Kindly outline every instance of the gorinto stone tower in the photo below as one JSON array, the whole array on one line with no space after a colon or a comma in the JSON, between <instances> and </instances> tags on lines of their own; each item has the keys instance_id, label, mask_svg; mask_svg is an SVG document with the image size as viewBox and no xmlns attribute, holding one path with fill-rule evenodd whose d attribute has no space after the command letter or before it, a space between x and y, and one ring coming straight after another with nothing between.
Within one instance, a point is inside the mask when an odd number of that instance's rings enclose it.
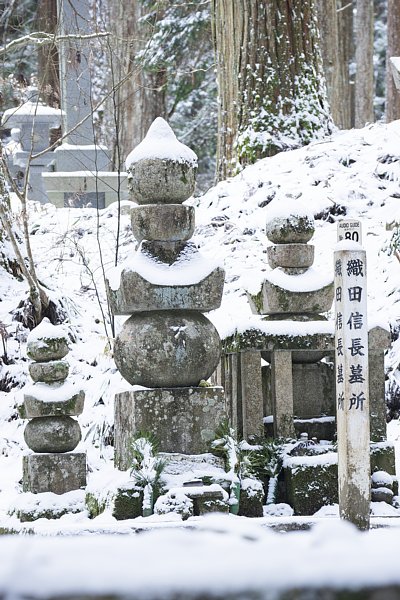
<instances>
[{"instance_id":1,"label":"gorinto stone tower","mask_svg":"<svg viewBox=\"0 0 400 600\"><path fill-rule=\"evenodd\" d=\"M145 139L130 154L127 161L132 196L137 205L131 211L133 233L140 244L135 254L110 276L108 288L109 301L115 315L130 315L115 341L114 353L115 361L123 377L134 386L143 386L117 395L115 401L115 459L117 468L125 469L129 467L129 445L134 433L141 431L151 432L159 439L161 451L194 454L206 452L216 426L225 417L225 400L222 388L198 385L214 372L220 357L220 338L214 326L203 313L220 307L224 282L224 271L216 263L205 259L190 240L194 231L194 208L182 204L194 192L197 158L193 152L178 141L168 124L158 117L151 126Z\"/></svg>"},{"instance_id":2,"label":"gorinto stone tower","mask_svg":"<svg viewBox=\"0 0 400 600\"><path fill-rule=\"evenodd\" d=\"M69 353L68 341L62 327L52 325L48 319L44 319L29 335L27 342L27 356L34 361L29 366L29 371L34 383L24 388L23 403L19 408L20 416L29 420L24 432L26 444L34 452L26 454L23 458L23 491L36 493L49 492L61 494L86 486L86 453L73 452L82 437L79 423L72 417L80 414L83 410L85 394L77 386L66 381L69 373L69 365L63 358Z\"/></svg>"}]
</instances>

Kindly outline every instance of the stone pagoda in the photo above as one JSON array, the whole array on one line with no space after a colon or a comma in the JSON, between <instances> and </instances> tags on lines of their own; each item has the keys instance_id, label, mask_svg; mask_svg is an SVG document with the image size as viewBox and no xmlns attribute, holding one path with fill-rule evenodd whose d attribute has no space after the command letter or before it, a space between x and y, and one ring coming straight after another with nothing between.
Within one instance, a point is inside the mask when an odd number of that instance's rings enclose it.
<instances>
[{"instance_id":1,"label":"stone pagoda","mask_svg":"<svg viewBox=\"0 0 400 600\"><path fill-rule=\"evenodd\" d=\"M224 271L218 264L205 259L190 240L195 229L194 208L183 204L194 192L197 158L189 148L180 143L167 123L161 118L156 118L143 141L129 155L127 162L132 198L137 204L131 212L133 234L140 244L136 253L109 277L108 296L114 315L130 315L116 339L114 349L115 362L122 375L134 388L115 396L115 463L122 470L129 468L129 446L135 433L142 431L154 434L159 441L161 451L194 454L206 452L215 428L225 416L225 402L223 389L205 384L219 362L221 349L219 334L203 313L220 307L224 282Z\"/></svg>"},{"instance_id":2,"label":"stone pagoda","mask_svg":"<svg viewBox=\"0 0 400 600\"><path fill-rule=\"evenodd\" d=\"M48 319L44 319L29 335L27 342L27 355L34 361L29 366L29 371L34 383L24 388L23 404L19 408L20 416L29 420L24 432L25 441L32 452L23 456L23 490L32 493L50 492L61 494L86 486L86 454L73 452L82 437L79 423L73 417L81 413L84 405L84 392L75 385L66 381L69 373L69 364L63 359L69 351L67 337L60 326L53 326Z\"/></svg>"},{"instance_id":3,"label":"stone pagoda","mask_svg":"<svg viewBox=\"0 0 400 600\"><path fill-rule=\"evenodd\" d=\"M322 415L329 415L333 419L323 424L329 440L333 434L335 408L334 397L334 382L332 366L320 360L329 355L326 333L331 327L322 314L330 310L333 300L333 273L320 273L312 267L314 260L314 246L308 243L314 234L314 218L305 207L298 203L294 206L270 209L266 227L266 235L273 244L267 248L268 263L272 269L266 276L258 295L247 294L253 314L263 315L263 320L274 321L271 351L267 348L260 354L271 366L266 373L268 394L265 415L273 414L274 436L295 437L295 420L301 420L299 426L312 435L321 435L318 420ZM305 337L303 330L310 332Z\"/></svg>"}]
</instances>

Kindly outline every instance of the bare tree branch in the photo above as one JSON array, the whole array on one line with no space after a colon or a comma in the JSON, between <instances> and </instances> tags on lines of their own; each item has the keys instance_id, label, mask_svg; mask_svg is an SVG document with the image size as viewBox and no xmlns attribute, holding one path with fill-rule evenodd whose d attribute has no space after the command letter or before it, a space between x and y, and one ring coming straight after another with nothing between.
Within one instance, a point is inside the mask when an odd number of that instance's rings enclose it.
<instances>
[{"instance_id":1,"label":"bare tree branch","mask_svg":"<svg viewBox=\"0 0 400 600\"><path fill-rule=\"evenodd\" d=\"M77 34L59 35L43 32L33 32L10 42L4 46L0 47L0 57L21 47L24 47L31 44L38 46L42 46L48 44L71 40L87 40L99 38L106 38L112 35L108 32L99 32L91 34Z\"/></svg>"}]
</instances>

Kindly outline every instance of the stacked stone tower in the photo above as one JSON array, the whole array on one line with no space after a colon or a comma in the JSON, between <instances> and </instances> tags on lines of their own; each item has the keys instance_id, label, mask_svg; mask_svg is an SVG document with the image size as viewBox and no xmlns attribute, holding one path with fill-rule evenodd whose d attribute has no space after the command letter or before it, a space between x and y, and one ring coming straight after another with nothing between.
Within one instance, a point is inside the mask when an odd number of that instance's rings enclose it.
<instances>
[{"instance_id":1,"label":"stacked stone tower","mask_svg":"<svg viewBox=\"0 0 400 600\"><path fill-rule=\"evenodd\" d=\"M332 354L326 345L326 333L332 330L323 313L329 311L333 301L333 273L325 273L313 268L314 256L314 246L308 243L314 233L314 219L305 206L296 205L270 208L265 232L272 244L267 250L269 263L272 269L266 276L258 295L247 293L253 313L263 315L263 320L272 321L269 348L262 351L261 355L270 365L264 369L267 391L265 410L267 415L273 415L273 434L278 437L292 437L296 435L295 427L301 427L300 433L306 432L312 438L332 439L334 432L335 401L334 396L335 383L332 366L320 360ZM323 416L330 416L332 420L318 421ZM267 434L271 433L267 425ZM298 321L307 323L292 323Z\"/></svg>"},{"instance_id":2,"label":"stacked stone tower","mask_svg":"<svg viewBox=\"0 0 400 600\"><path fill-rule=\"evenodd\" d=\"M25 429L24 435L27 445L34 452L23 456L23 489L34 493L49 492L60 494L86 486L86 454L73 452L81 438L81 430L78 422L72 417L82 412L84 403L84 392L66 381L69 371L69 364L63 359L69 352L68 341L62 329L58 326L53 326L47 318L29 334L27 342L27 355L34 361L29 366L29 371L34 383L24 389L24 399L19 415L30 420Z\"/></svg>"},{"instance_id":3,"label":"stacked stone tower","mask_svg":"<svg viewBox=\"0 0 400 600\"><path fill-rule=\"evenodd\" d=\"M139 204L131 212L133 232L140 245L136 253L109 279L108 294L113 313L117 315L131 315L116 339L114 349L115 361L122 375L130 384L152 389L136 389L116 395L115 403L115 454L116 466L121 469L129 468L129 446L133 435L140 431L152 432L159 440L161 451L191 454L206 452L216 426L225 417L225 402L222 388L199 385L203 380L207 380L216 368L220 357L220 338L214 326L202 313L220 307L224 281L224 271L216 264L204 259L190 239L194 230L194 208L182 204L194 192L197 157L191 150L178 141L168 124L158 117L150 128L146 137L128 157L127 163L133 200Z\"/></svg>"},{"instance_id":4,"label":"stacked stone tower","mask_svg":"<svg viewBox=\"0 0 400 600\"><path fill-rule=\"evenodd\" d=\"M314 260L314 246L308 243L314 233L314 219L305 209L300 206L291 209L283 210L271 215L266 224L266 235L273 244L267 248L269 266L273 269L268 275L258 296L248 295L253 313L267 315L271 318L280 319L317 320L321 319L320 313L324 313L331 308L333 299L333 277L329 274L317 274L312 267Z\"/></svg>"}]
</instances>

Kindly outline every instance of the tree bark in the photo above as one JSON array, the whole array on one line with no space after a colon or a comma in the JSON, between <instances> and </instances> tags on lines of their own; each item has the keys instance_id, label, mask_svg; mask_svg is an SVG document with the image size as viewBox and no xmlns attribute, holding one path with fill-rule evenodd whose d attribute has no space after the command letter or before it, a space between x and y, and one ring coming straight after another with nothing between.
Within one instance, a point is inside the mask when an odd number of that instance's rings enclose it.
<instances>
[{"instance_id":1,"label":"tree bark","mask_svg":"<svg viewBox=\"0 0 400 600\"><path fill-rule=\"evenodd\" d=\"M373 40L374 12L373 0L356 0L356 68L355 91L355 127L360 128L364 127L366 123L370 123L374 122L374 112L373 108L374 90L373 55Z\"/></svg>"},{"instance_id":2,"label":"tree bark","mask_svg":"<svg viewBox=\"0 0 400 600\"><path fill-rule=\"evenodd\" d=\"M141 66L138 60L138 54L144 47L151 34L152 26L141 18L147 13L141 0L121 0L111 3L111 28L115 36L116 43L113 49L111 63L113 86L126 77L125 83L115 92L113 109L115 113L117 136L116 146L114 150L114 162L115 168L124 168L123 164L126 157L129 153L143 138L154 119L158 116L166 117L166 98L165 92L166 76L163 70L148 71Z\"/></svg>"},{"instance_id":3,"label":"tree bark","mask_svg":"<svg viewBox=\"0 0 400 600\"><path fill-rule=\"evenodd\" d=\"M326 79L327 95L334 124L342 130L348 127L346 116L347 99L344 93L346 72L343 63L343 54L339 40L339 30L337 6L337 0L317 0L319 30L321 42L321 50L325 79Z\"/></svg>"},{"instance_id":4,"label":"tree bark","mask_svg":"<svg viewBox=\"0 0 400 600\"><path fill-rule=\"evenodd\" d=\"M220 180L233 174L242 166L249 164L262 157L303 145L331 131L332 126L326 94L319 43L314 0L268 0L264 2L248 0L238 3L231 0L212 0L213 27L215 43L219 94L219 143L217 161L217 175Z\"/></svg>"},{"instance_id":5,"label":"tree bark","mask_svg":"<svg viewBox=\"0 0 400 600\"><path fill-rule=\"evenodd\" d=\"M399 0L388 0L388 10L387 33L388 37L387 54L387 75L386 98L386 121L390 122L394 120L400 119L400 90L396 89L392 75L391 68L389 63L390 57L396 56L400 56L400 7Z\"/></svg>"},{"instance_id":6,"label":"tree bark","mask_svg":"<svg viewBox=\"0 0 400 600\"><path fill-rule=\"evenodd\" d=\"M60 104L59 60L57 48L56 44L52 43L38 48L38 72L39 86L42 96L46 103L55 108L59 108ZM39 31L55 34L57 29L57 0L38 0L37 11L37 27Z\"/></svg>"},{"instance_id":7,"label":"tree bark","mask_svg":"<svg viewBox=\"0 0 400 600\"><path fill-rule=\"evenodd\" d=\"M354 59L353 13L353 0L337 0L338 22L338 34L340 62L340 69L342 84L342 108L343 128L348 129L354 126L354 77L350 75L350 64Z\"/></svg>"}]
</instances>

